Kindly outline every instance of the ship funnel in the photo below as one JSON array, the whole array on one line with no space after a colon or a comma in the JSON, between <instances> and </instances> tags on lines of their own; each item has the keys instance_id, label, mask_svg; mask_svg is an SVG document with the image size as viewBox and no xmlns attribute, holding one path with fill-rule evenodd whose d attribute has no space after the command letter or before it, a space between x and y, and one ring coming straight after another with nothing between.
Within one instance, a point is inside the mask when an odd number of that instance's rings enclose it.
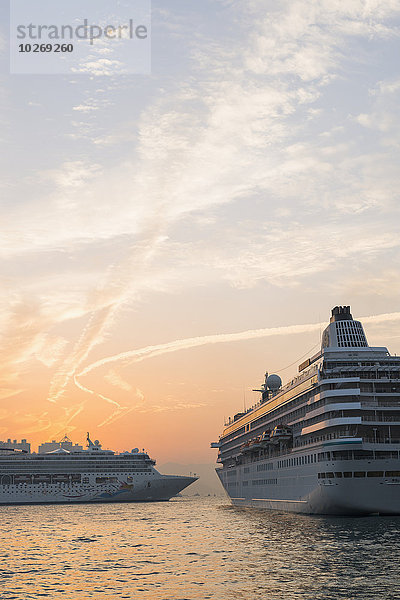
<instances>
[{"instance_id":1,"label":"ship funnel","mask_svg":"<svg viewBox=\"0 0 400 600\"><path fill-rule=\"evenodd\" d=\"M337 306L332 309L332 314L330 319L330 323L323 333L322 338L322 349L330 347L345 348L355 348L368 347L368 343L361 322L354 320L350 311L350 306Z\"/></svg>"},{"instance_id":2,"label":"ship funnel","mask_svg":"<svg viewBox=\"0 0 400 600\"><path fill-rule=\"evenodd\" d=\"M332 309L332 315L330 321L331 323L336 321L345 320L353 320L353 318L350 311L350 306L337 306Z\"/></svg>"}]
</instances>

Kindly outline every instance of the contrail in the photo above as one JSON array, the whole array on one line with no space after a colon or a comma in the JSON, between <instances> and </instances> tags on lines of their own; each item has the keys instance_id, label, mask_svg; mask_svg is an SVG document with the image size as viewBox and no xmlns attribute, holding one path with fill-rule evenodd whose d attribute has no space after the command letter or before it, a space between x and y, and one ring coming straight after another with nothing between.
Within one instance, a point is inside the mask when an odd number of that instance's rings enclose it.
<instances>
[{"instance_id":1,"label":"contrail","mask_svg":"<svg viewBox=\"0 0 400 600\"><path fill-rule=\"evenodd\" d=\"M76 376L73 376L73 379L76 386L83 391L89 393L89 394L97 396L109 403L117 407L118 410L125 410L126 407L121 407L121 405L117 402L107 397L84 386L78 381L77 382Z\"/></svg>"},{"instance_id":2,"label":"contrail","mask_svg":"<svg viewBox=\"0 0 400 600\"><path fill-rule=\"evenodd\" d=\"M94 370L108 364L120 361L127 362L137 362L163 354L210 344L233 342L279 335L289 335L319 331L321 326L325 326L326 322L322 323L316 323L250 330L235 333L210 335L206 336L189 338L177 340L162 344L149 346L139 349L128 351L101 359L89 365L78 374L79 377L85 375ZM400 320L400 312L395 312L363 317L359 319L366 323L379 323Z\"/></svg>"},{"instance_id":3,"label":"contrail","mask_svg":"<svg viewBox=\"0 0 400 600\"><path fill-rule=\"evenodd\" d=\"M143 233L146 242L139 245L137 251L128 256L117 268L109 268L105 282L94 291L93 301L94 309L91 313L87 324L71 352L54 375L50 385L48 400L54 404L64 394L69 383L74 377L94 347L103 341L104 336L109 329L117 312L125 302L133 285L129 274L135 266L137 272L145 271L148 264L157 252L160 245L164 240L162 233L166 226L162 221L161 216L157 215L157 222L148 227ZM97 309L95 300L104 296L110 301ZM106 401L113 403L110 399L105 398Z\"/></svg>"},{"instance_id":4,"label":"contrail","mask_svg":"<svg viewBox=\"0 0 400 600\"><path fill-rule=\"evenodd\" d=\"M211 344L239 341L276 335L300 333L314 331L319 329L319 324L301 325L253 330L227 334L216 334L205 336L177 340L162 344L149 346L140 349L128 351L99 360L88 366L77 375L82 376L104 365L119 361L136 362L162 354L195 347Z\"/></svg>"},{"instance_id":5,"label":"contrail","mask_svg":"<svg viewBox=\"0 0 400 600\"><path fill-rule=\"evenodd\" d=\"M50 385L50 390L48 398L50 402L55 403L64 393L70 380L74 377L76 371L85 360L95 345L100 342L102 330L110 317L114 308L113 306L108 306L98 311L92 313L86 326L80 336L71 354L65 359L63 364L54 375Z\"/></svg>"},{"instance_id":6,"label":"contrail","mask_svg":"<svg viewBox=\"0 0 400 600\"><path fill-rule=\"evenodd\" d=\"M122 417L133 411L137 406L127 407L122 406L117 402L85 386L83 386L77 379L74 375L73 380L76 386L83 391L92 395L97 396L102 399L116 407L113 413L96 426L101 427L109 425L117 420Z\"/></svg>"}]
</instances>

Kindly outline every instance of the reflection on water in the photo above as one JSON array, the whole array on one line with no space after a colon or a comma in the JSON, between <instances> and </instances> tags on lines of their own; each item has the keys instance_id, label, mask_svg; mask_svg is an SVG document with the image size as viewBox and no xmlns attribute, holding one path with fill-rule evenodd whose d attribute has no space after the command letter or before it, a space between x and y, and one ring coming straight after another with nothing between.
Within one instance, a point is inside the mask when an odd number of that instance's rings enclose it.
<instances>
[{"instance_id":1,"label":"reflection on water","mask_svg":"<svg viewBox=\"0 0 400 600\"><path fill-rule=\"evenodd\" d=\"M339 599L384 600L399 598L400 582L398 559L400 552L400 517L338 518L314 517L230 507L224 499L179 498L167 503L0 507L2 538L0 556L1 600L26 600L46 597L72 600L95 599L207 600L300 599L335 600Z\"/></svg>"}]
</instances>

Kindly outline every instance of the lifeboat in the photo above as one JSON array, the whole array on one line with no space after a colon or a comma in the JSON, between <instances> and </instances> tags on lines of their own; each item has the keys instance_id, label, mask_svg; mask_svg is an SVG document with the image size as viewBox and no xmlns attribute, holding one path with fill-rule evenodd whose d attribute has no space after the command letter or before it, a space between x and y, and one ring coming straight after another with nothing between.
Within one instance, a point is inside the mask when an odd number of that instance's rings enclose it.
<instances>
[{"instance_id":1,"label":"lifeboat","mask_svg":"<svg viewBox=\"0 0 400 600\"><path fill-rule=\"evenodd\" d=\"M270 436L270 440L273 444L277 444L281 442L289 442L292 438L292 433L289 427L285 425L278 425L271 431Z\"/></svg>"},{"instance_id":2,"label":"lifeboat","mask_svg":"<svg viewBox=\"0 0 400 600\"><path fill-rule=\"evenodd\" d=\"M258 436L250 441L249 449L252 451L255 451L261 449L262 447L261 440L262 442L262 436Z\"/></svg>"},{"instance_id":3,"label":"lifeboat","mask_svg":"<svg viewBox=\"0 0 400 600\"><path fill-rule=\"evenodd\" d=\"M270 430L265 430L261 436L260 446L263 448L267 446L271 443L270 434L271 433Z\"/></svg>"},{"instance_id":4,"label":"lifeboat","mask_svg":"<svg viewBox=\"0 0 400 600\"><path fill-rule=\"evenodd\" d=\"M253 440L249 440L240 447L240 450L242 454L250 453L252 450L251 446L250 445L252 441Z\"/></svg>"}]
</instances>

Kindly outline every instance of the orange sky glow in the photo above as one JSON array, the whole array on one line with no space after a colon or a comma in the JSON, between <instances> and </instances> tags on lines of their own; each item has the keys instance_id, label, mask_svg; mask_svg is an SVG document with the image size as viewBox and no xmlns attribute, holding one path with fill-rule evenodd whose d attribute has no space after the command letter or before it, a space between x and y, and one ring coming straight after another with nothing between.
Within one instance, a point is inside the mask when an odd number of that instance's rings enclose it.
<instances>
[{"instance_id":1,"label":"orange sky glow","mask_svg":"<svg viewBox=\"0 0 400 600\"><path fill-rule=\"evenodd\" d=\"M83 442L88 430L108 448L124 450L136 447L145 448L161 461L186 462L212 462L216 453L208 448L209 442L217 439L225 418L258 401L258 395L251 390L262 382L265 369L280 372L284 381L296 374L297 363L317 350L323 323L314 323L182 339L153 346L128 350L121 354L108 354L80 369L69 370L74 355L70 354L54 368L45 365L36 356L19 365L20 370L3 371L3 382L8 381L9 388L4 387L0 417L2 439L26 437L35 446L42 441L62 438L66 433L76 442ZM400 312L369 317L363 319L370 342L379 345L389 342L393 352L400 349L400 336L393 336L393 329L400 323Z\"/></svg>"}]
</instances>

